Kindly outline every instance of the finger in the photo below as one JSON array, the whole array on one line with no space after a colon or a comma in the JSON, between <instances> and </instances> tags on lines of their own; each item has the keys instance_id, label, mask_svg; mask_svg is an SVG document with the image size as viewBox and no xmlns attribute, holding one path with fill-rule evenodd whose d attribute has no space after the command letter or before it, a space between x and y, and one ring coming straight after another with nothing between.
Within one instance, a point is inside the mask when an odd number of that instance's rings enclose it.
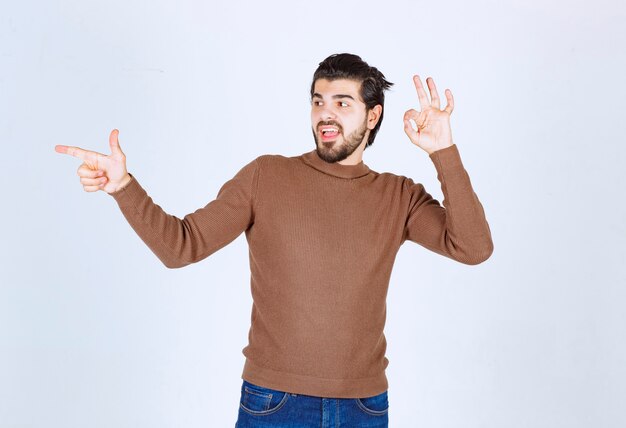
<instances>
[{"instance_id":1,"label":"finger","mask_svg":"<svg viewBox=\"0 0 626 428\"><path fill-rule=\"evenodd\" d=\"M419 126L417 132L413 127L410 120L414 120L417 125L419 118L419 113L413 109L411 109L405 112L403 120L404 120L404 130L407 135L411 140L415 142L419 141Z\"/></svg>"},{"instance_id":2,"label":"finger","mask_svg":"<svg viewBox=\"0 0 626 428\"><path fill-rule=\"evenodd\" d=\"M69 146L61 145L56 145L55 147L55 151L59 153L66 154L85 160L87 156L87 152L81 148Z\"/></svg>"},{"instance_id":3,"label":"finger","mask_svg":"<svg viewBox=\"0 0 626 428\"><path fill-rule=\"evenodd\" d=\"M81 177L80 181L83 186L99 186L107 182L107 178L106 177L92 178L83 178Z\"/></svg>"},{"instance_id":4,"label":"finger","mask_svg":"<svg viewBox=\"0 0 626 428\"><path fill-rule=\"evenodd\" d=\"M83 186L83 189L87 192L93 192L97 191L101 189L100 186Z\"/></svg>"},{"instance_id":5,"label":"finger","mask_svg":"<svg viewBox=\"0 0 626 428\"><path fill-rule=\"evenodd\" d=\"M109 143L111 150L112 153L119 154L123 154L123 153L119 144L119 140L118 138L119 134L119 130L115 129L113 129L109 137Z\"/></svg>"},{"instance_id":6,"label":"finger","mask_svg":"<svg viewBox=\"0 0 626 428\"><path fill-rule=\"evenodd\" d=\"M417 93L420 104L420 110L422 110L430 105L425 91L420 80L419 75L415 75L413 78Z\"/></svg>"},{"instance_id":7,"label":"finger","mask_svg":"<svg viewBox=\"0 0 626 428\"><path fill-rule=\"evenodd\" d=\"M86 163L82 163L84 164L81 164L77 171L77 173L80 177L91 178L95 178L104 175L104 171L100 170L91 169Z\"/></svg>"},{"instance_id":8,"label":"finger","mask_svg":"<svg viewBox=\"0 0 626 428\"><path fill-rule=\"evenodd\" d=\"M413 120L418 128L419 129L423 127L423 123L425 119L421 112L417 112L415 109L411 109L406 111L404 116L404 120L409 120L407 121Z\"/></svg>"},{"instance_id":9,"label":"finger","mask_svg":"<svg viewBox=\"0 0 626 428\"><path fill-rule=\"evenodd\" d=\"M419 132L414 129L409 120L405 119L404 122L404 130L407 135L411 141L415 142L413 143L418 143L419 139Z\"/></svg>"},{"instance_id":10,"label":"finger","mask_svg":"<svg viewBox=\"0 0 626 428\"><path fill-rule=\"evenodd\" d=\"M427 84L429 88L431 99L431 105L435 108L440 109L440 101L438 93L435 85L434 80L432 77L428 77L427 80Z\"/></svg>"},{"instance_id":11,"label":"finger","mask_svg":"<svg viewBox=\"0 0 626 428\"><path fill-rule=\"evenodd\" d=\"M96 164L98 156L105 156L101 154L96 152L95 152L82 149L78 147L61 145L55 145L55 151L59 153L66 154L79 158L84 161L87 161L93 164Z\"/></svg>"},{"instance_id":12,"label":"finger","mask_svg":"<svg viewBox=\"0 0 626 428\"><path fill-rule=\"evenodd\" d=\"M454 108L454 101L452 93L449 89L446 89L445 93L447 101L447 105L445 109L444 110L451 114Z\"/></svg>"}]
</instances>

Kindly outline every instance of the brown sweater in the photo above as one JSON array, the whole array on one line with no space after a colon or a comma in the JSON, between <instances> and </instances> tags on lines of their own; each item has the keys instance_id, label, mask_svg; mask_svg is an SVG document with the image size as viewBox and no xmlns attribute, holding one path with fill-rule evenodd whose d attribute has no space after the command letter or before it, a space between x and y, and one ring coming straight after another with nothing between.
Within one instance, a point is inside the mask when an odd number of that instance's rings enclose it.
<instances>
[{"instance_id":1,"label":"brown sweater","mask_svg":"<svg viewBox=\"0 0 626 428\"><path fill-rule=\"evenodd\" d=\"M308 395L341 398L368 397L387 390L384 325L386 318L386 298L393 262L400 247L407 239L439 254L469 265L484 262L493 252L491 233L481 204L472 187L456 145L430 153L444 194L443 207L419 184L404 176L373 171L362 162L356 165L330 164L321 159L315 150L297 156L261 155L246 165L221 187L215 200L181 219L166 213L147 194L135 177L122 189L112 194L123 214L137 234L167 267L176 268L200 261L227 245L244 232L248 241L253 303L248 345L241 350L246 358L241 379L270 388Z\"/></svg>"}]
</instances>

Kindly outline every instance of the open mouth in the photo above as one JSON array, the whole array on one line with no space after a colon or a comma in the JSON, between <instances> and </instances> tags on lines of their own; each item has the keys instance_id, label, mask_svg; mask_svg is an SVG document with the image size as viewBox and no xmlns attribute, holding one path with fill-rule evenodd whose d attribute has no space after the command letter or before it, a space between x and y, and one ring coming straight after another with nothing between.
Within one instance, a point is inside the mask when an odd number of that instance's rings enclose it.
<instances>
[{"instance_id":1,"label":"open mouth","mask_svg":"<svg viewBox=\"0 0 626 428\"><path fill-rule=\"evenodd\" d=\"M319 130L321 135L322 141L329 141L333 140L340 134L339 129L338 127L334 126L323 126L319 128Z\"/></svg>"}]
</instances>

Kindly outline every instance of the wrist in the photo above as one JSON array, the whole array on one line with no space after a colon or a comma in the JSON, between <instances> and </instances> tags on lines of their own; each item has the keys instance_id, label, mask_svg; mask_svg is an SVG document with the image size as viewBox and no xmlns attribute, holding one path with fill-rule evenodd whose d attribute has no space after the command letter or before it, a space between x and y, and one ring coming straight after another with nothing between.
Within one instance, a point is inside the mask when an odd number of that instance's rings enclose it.
<instances>
[{"instance_id":1,"label":"wrist","mask_svg":"<svg viewBox=\"0 0 626 428\"><path fill-rule=\"evenodd\" d=\"M128 172L127 172L123 178L122 178L114 191L115 192L122 190L122 189L128 185L128 184L132 179L132 178Z\"/></svg>"},{"instance_id":2,"label":"wrist","mask_svg":"<svg viewBox=\"0 0 626 428\"><path fill-rule=\"evenodd\" d=\"M451 142L443 145L441 145L435 146L434 148L429 151L428 152L429 155L439 150L441 150L452 146L454 144Z\"/></svg>"}]
</instances>

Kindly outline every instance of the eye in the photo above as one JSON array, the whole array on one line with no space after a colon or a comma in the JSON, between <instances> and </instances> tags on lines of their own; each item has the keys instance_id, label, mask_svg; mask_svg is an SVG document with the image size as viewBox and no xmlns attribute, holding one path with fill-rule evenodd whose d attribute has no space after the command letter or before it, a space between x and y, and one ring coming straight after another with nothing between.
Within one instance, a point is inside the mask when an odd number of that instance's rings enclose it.
<instances>
[{"instance_id":1,"label":"eye","mask_svg":"<svg viewBox=\"0 0 626 428\"><path fill-rule=\"evenodd\" d=\"M313 105L317 106L321 105L322 102L320 101L315 100L314 102L313 100Z\"/></svg>"},{"instance_id":2,"label":"eye","mask_svg":"<svg viewBox=\"0 0 626 428\"><path fill-rule=\"evenodd\" d=\"M340 103L339 101L340 106L343 107L348 107L348 103L346 102L341 101Z\"/></svg>"}]
</instances>

